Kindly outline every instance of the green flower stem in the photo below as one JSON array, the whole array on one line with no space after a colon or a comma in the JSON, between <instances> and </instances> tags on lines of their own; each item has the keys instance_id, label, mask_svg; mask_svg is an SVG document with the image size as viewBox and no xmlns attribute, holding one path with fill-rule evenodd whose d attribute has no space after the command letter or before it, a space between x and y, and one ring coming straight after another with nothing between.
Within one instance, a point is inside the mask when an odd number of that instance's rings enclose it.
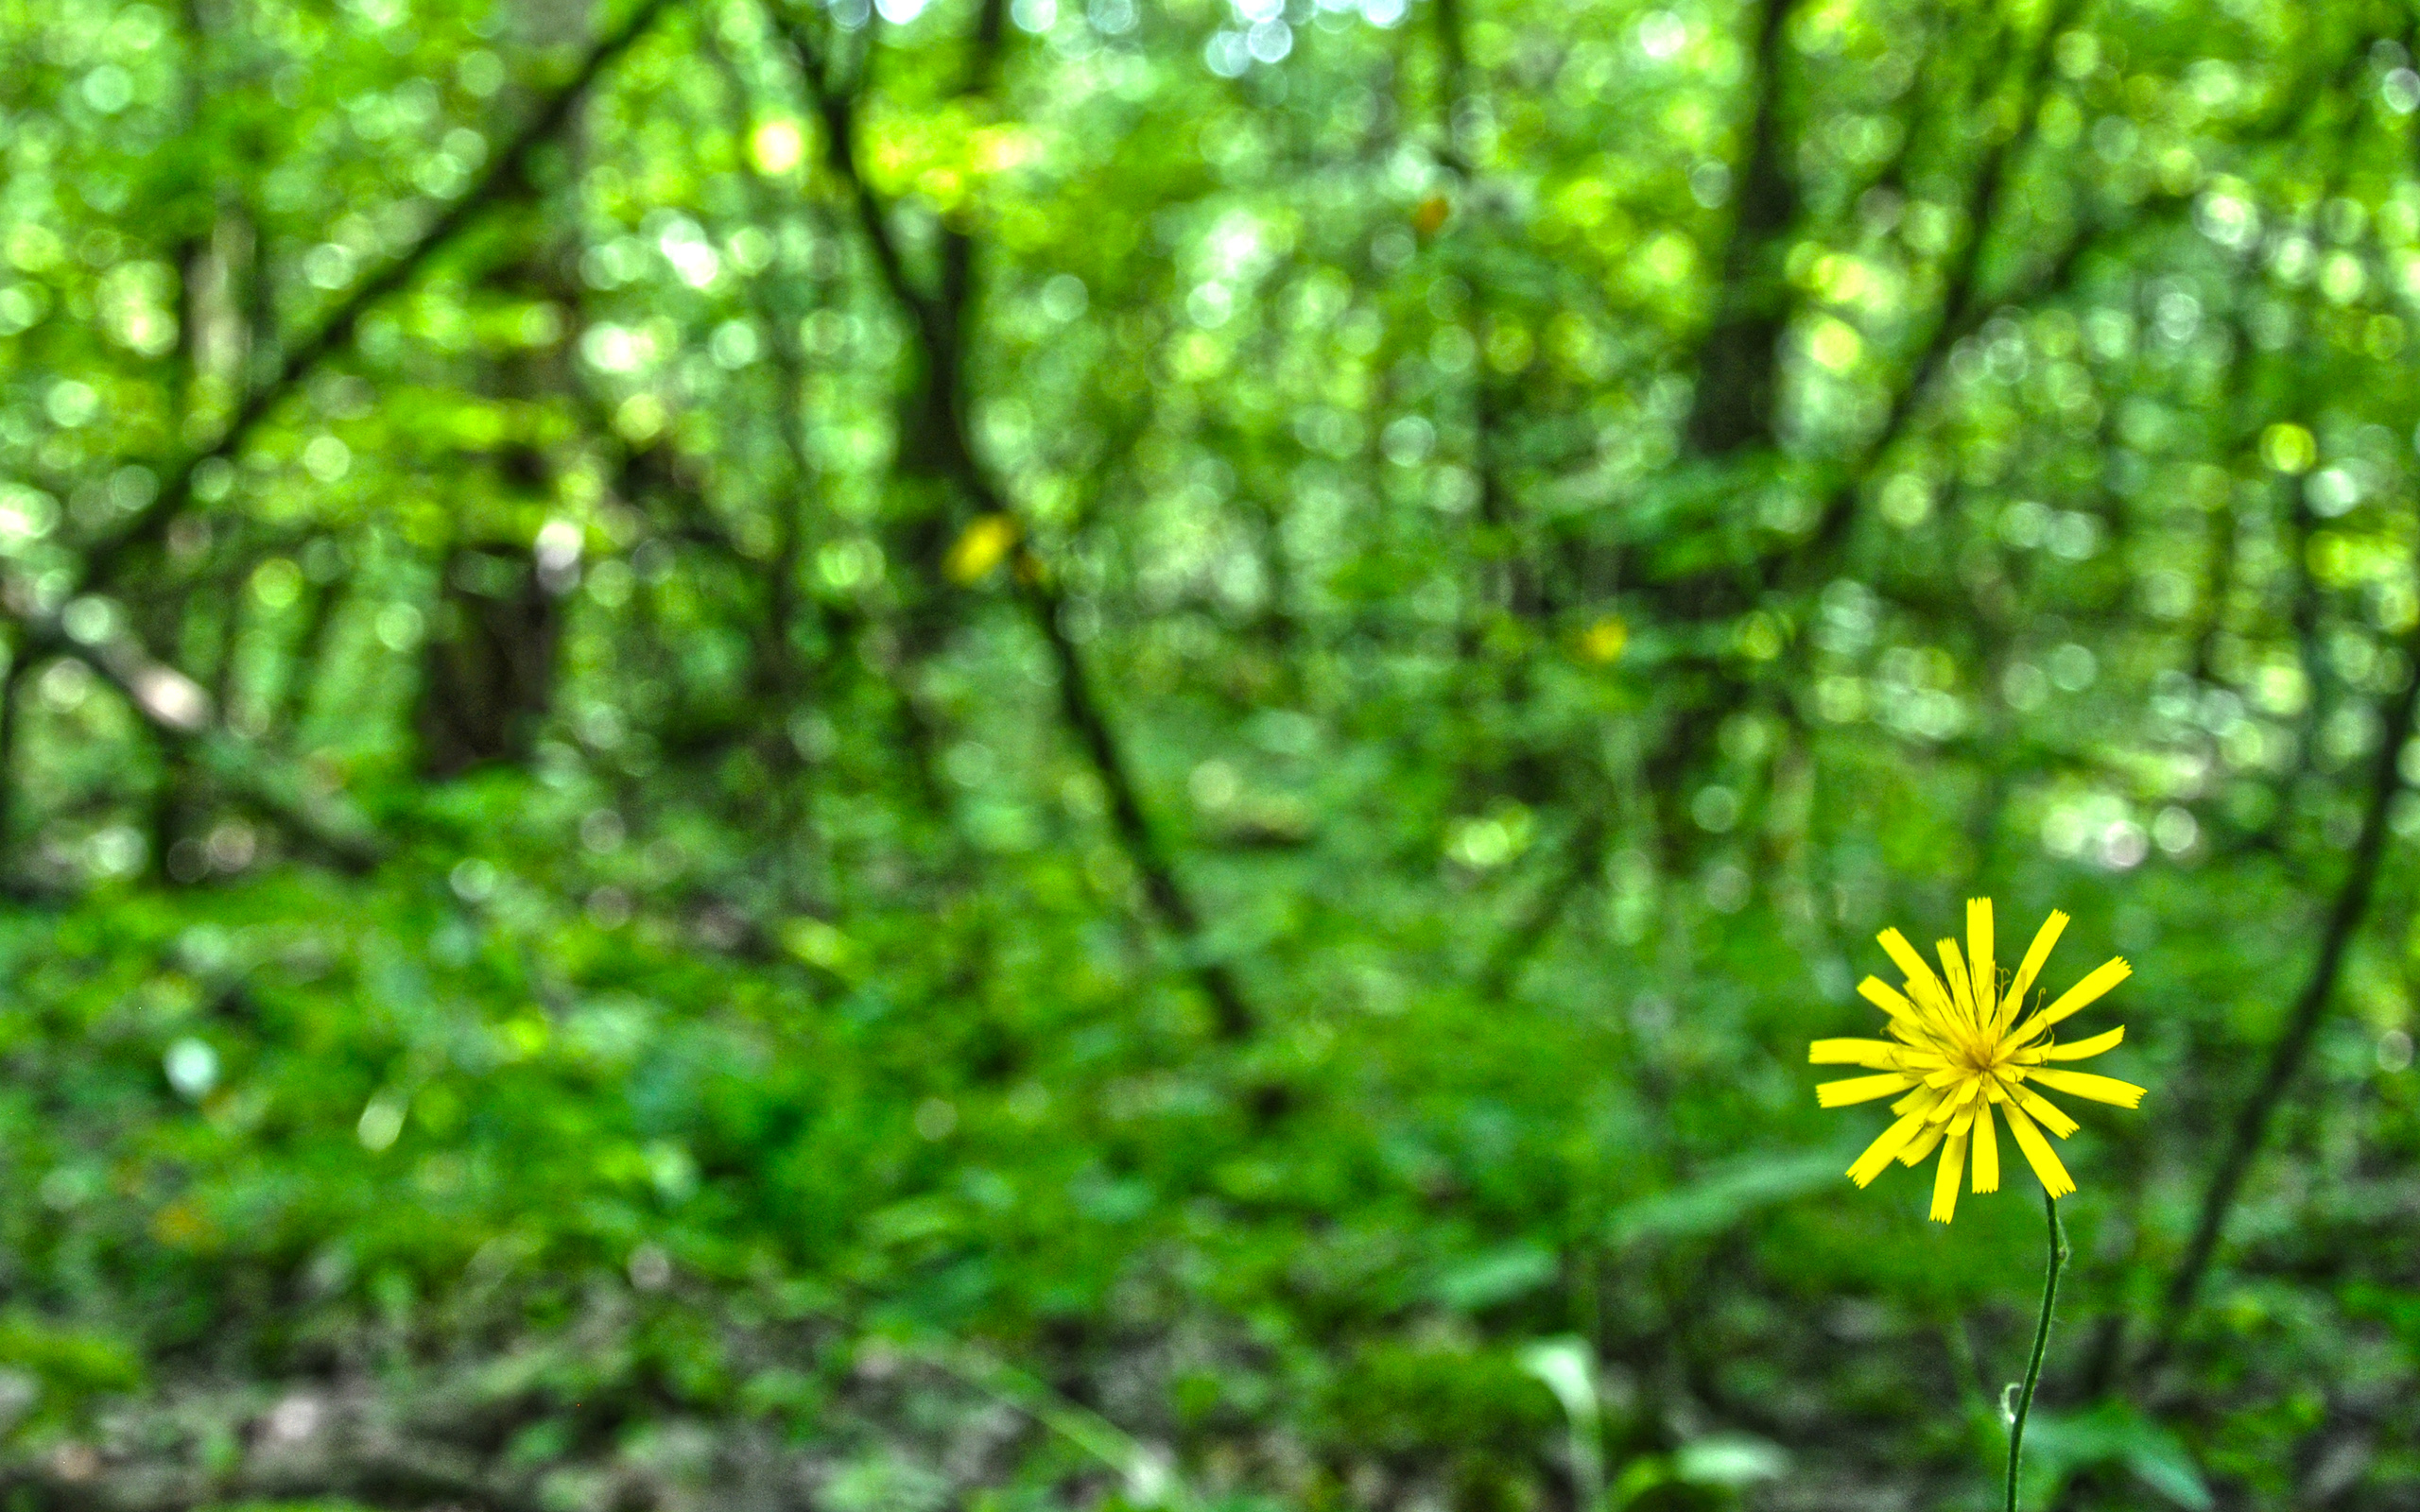
<instances>
[{"instance_id":1,"label":"green flower stem","mask_svg":"<svg viewBox=\"0 0 2420 1512\"><path fill-rule=\"evenodd\" d=\"M2023 1436L2043 1366L2061 1274L2071 1253L2057 1209L2057 1199L2045 1193L2045 1206L2050 1246L2041 1307L2030 1361L2011 1424L2006 1489L2005 1512L2017 1512L2019 1468Z\"/></svg>"}]
</instances>

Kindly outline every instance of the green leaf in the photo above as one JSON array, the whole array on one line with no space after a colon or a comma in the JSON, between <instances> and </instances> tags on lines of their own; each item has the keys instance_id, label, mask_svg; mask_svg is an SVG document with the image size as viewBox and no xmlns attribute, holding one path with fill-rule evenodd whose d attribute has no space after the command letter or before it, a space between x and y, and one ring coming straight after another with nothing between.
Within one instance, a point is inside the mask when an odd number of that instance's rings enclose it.
<instances>
[{"instance_id":1,"label":"green leaf","mask_svg":"<svg viewBox=\"0 0 2420 1512\"><path fill-rule=\"evenodd\" d=\"M2125 1469L2149 1486L2189 1512L2204 1512L2216 1503L2191 1457L2174 1435L2127 1403L2109 1401L2080 1414L2063 1417L2035 1413L2029 1421L2025 1449L2025 1475L2037 1488L2031 1499L2038 1503L2054 1498L2073 1475L2086 1469L2114 1466Z\"/></svg>"}]
</instances>

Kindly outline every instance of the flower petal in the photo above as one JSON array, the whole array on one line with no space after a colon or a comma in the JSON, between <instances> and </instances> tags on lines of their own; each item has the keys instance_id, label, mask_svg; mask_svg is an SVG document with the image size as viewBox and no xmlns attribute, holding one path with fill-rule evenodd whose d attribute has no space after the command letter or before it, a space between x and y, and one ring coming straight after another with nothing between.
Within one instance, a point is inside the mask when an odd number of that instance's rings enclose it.
<instances>
[{"instance_id":1,"label":"flower petal","mask_svg":"<svg viewBox=\"0 0 2420 1512\"><path fill-rule=\"evenodd\" d=\"M1870 975L1858 985L1858 993L1896 1021L1916 1022L1920 1017L1917 1008L1907 997L1879 979Z\"/></svg>"},{"instance_id":2,"label":"flower petal","mask_svg":"<svg viewBox=\"0 0 2420 1512\"><path fill-rule=\"evenodd\" d=\"M1928 1122L1921 1133L1901 1151L1898 1158L1903 1165L1912 1168L1919 1164L1941 1143L1945 1131L1945 1124Z\"/></svg>"},{"instance_id":3,"label":"flower petal","mask_svg":"<svg viewBox=\"0 0 2420 1512\"><path fill-rule=\"evenodd\" d=\"M1947 993L1928 964L1914 950L1900 932L1894 928L1885 930L1877 936L1877 940L1907 977L1912 996L1920 1006L1938 1012L1945 1010L1949 1003Z\"/></svg>"},{"instance_id":4,"label":"flower petal","mask_svg":"<svg viewBox=\"0 0 2420 1512\"><path fill-rule=\"evenodd\" d=\"M2028 1077L2051 1089L2092 1100L2129 1108L2138 1108L2146 1091L2141 1087L2095 1074L2045 1069L2031 1071Z\"/></svg>"},{"instance_id":5,"label":"flower petal","mask_svg":"<svg viewBox=\"0 0 2420 1512\"><path fill-rule=\"evenodd\" d=\"M1965 962L1955 940L1945 938L1937 942L1937 949L1944 963L1945 974L1950 985L1953 1001L1963 1022L1972 1025L1980 1022L1976 1011L1976 1001Z\"/></svg>"},{"instance_id":6,"label":"flower petal","mask_svg":"<svg viewBox=\"0 0 2420 1512\"><path fill-rule=\"evenodd\" d=\"M2010 1104L2005 1110L2017 1144L2050 1196L2056 1198L2073 1193L2077 1187L2057 1156L2025 1111Z\"/></svg>"},{"instance_id":7,"label":"flower petal","mask_svg":"<svg viewBox=\"0 0 2420 1512\"><path fill-rule=\"evenodd\" d=\"M1995 1001L1996 974L1993 904L1989 898L1978 898L1967 901L1968 964L1970 974L1970 988L1980 1022L1988 1025L1994 1022L1997 1005Z\"/></svg>"},{"instance_id":8,"label":"flower petal","mask_svg":"<svg viewBox=\"0 0 2420 1512\"><path fill-rule=\"evenodd\" d=\"M1941 1094L1932 1089L1920 1083L1905 1097L1892 1105L1891 1111L1895 1115L1903 1115L1912 1111L1928 1110Z\"/></svg>"},{"instance_id":9,"label":"flower petal","mask_svg":"<svg viewBox=\"0 0 2420 1512\"><path fill-rule=\"evenodd\" d=\"M2069 919L2064 912L2053 910L2034 938L2011 983L2003 1000L2006 1016L2011 1019L2023 1008L2025 996L2035 980Z\"/></svg>"},{"instance_id":10,"label":"flower petal","mask_svg":"<svg viewBox=\"0 0 2420 1512\"><path fill-rule=\"evenodd\" d=\"M1978 1105L1972 1137L1973 1164L1970 1189L1979 1195L1998 1191L2000 1177L1997 1142L1988 1103Z\"/></svg>"},{"instance_id":11,"label":"flower petal","mask_svg":"<svg viewBox=\"0 0 2420 1512\"><path fill-rule=\"evenodd\" d=\"M1894 1094L1914 1085L1914 1078L1895 1072L1882 1074L1846 1079L1822 1084L1817 1088L1820 1107L1829 1108L1849 1106Z\"/></svg>"},{"instance_id":12,"label":"flower petal","mask_svg":"<svg viewBox=\"0 0 2420 1512\"><path fill-rule=\"evenodd\" d=\"M2125 1032L2124 1026L2120 1025L2102 1034L2067 1044L2047 1046L2038 1053L2048 1060L2069 1061L2090 1058L2116 1047L2122 1041Z\"/></svg>"},{"instance_id":13,"label":"flower petal","mask_svg":"<svg viewBox=\"0 0 2420 1512\"><path fill-rule=\"evenodd\" d=\"M2015 1094L2019 1106L2043 1126L2061 1139L2065 1139L2076 1132L2080 1125L2061 1109L2030 1089L2018 1088Z\"/></svg>"},{"instance_id":14,"label":"flower petal","mask_svg":"<svg viewBox=\"0 0 2420 1512\"><path fill-rule=\"evenodd\" d=\"M1872 1143L1846 1173L1859 1188L1866 1187L1908 1143L1922 1125L1925 1110L1921 1108L1903 1116Z\"/></svg>"},{"instance_id":15,"label":"flower petal","mask_svg":"<svg viewBox=\"0 0 2420 1512\"><path fill-rule=\"evenodd\" d=\"M1896 1070L1908 1052L1902 1046L1887 1041L1863 1039L1826 1039L1810 1043L1809 1065L1858 1065L1878 1070Z\"/></svg>"},{"instance_id":16,"label":"flower petal","mask_svg":"<svg viewBox=\"0 0 2420 1512\"><path fill-rule=\"evenodd\" d=\"M1945 1144L1938 1168L1929 1217L1934 1221L1949 1224L1954 1215L1960 1179L1962 1175L1969 1136L1962 1132L1949 1135Z\"/></svg>"},{"instance_id":17,"label":"flower petal","mask_svg":"<svg viewBox=\"0 0 2420 1512\"><path fill-rule=\"evenodd\" d=\"M2131 966L2121 957L2113 957L2017 1029L2012 1039L2012 1044L2020 1045L2035 1038L2045 1030L2097 1000L2131 974Z\"/></svg>"}]
</instances>

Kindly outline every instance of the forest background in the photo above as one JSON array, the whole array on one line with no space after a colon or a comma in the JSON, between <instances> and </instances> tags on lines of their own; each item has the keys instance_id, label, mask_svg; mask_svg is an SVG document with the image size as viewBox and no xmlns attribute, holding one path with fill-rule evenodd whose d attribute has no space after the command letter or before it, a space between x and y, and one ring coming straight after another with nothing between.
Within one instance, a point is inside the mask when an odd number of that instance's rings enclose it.
<instances>
[{"instance_id":1,"label":"forest background","mask_svg":"<svg viewBox=\"0 0 2420 1512\"><path fill-rule=\"evenodd\" d=\"M238 1504L521 1512L740 1509L1964 1507L1987 1503L2041 1274L2031 1176L1932 1226L1908 1172L1858 1194L1840 1174L1881 1119L1816 1110L1806 1041L1873 1028L1853 992L1891 924L1929 940L1987 892L2010 939L2074 913L2051 987L2124 953L2114 1071L2152 1090L2072 1141L2074 1265L2031 1446L2030 1506L2420 1507L2420 1081L2412 1071L2420 525L2420 83L2411 7L2365 0L0 0L0 1492L18 1512L170 1512Z\"/></svg>"}]
</instances>

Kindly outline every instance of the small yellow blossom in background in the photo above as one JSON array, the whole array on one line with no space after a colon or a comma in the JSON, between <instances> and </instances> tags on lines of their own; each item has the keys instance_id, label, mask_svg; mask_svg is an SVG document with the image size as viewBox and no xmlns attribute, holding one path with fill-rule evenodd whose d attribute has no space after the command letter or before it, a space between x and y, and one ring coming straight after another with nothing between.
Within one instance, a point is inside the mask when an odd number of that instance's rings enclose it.
<instances>
[{"instance_id":1,"label":"small yellow blossom in background","mask_svg":"<svg viewBox=\"0 0 2420 1512\"><path fill-rule=\"evenodd\" d=\"M749 137L750 157L759 172L773 176L786 175L798 166L804 156L804 139L798 122L777 117L758 123Z\"/></svg>"},{"instance_id":2,"label":"small yellow blossom in background","mask_svg":"<svg viewBox=\"0 0 2420 1512\"><path fill-rule=\"evenodd\" d=\"M982 514L969 524L949 551L943 564L944 574L955 583L968 586L983 578L1005 558L1020 534L1015 521L1004 513Z\"/></svg>"},{"instance_id":3,"label":"small yellow blossom in background","mask_svg":"<svg viewBox=\"0 0 2420 1512\"><path fill-rule=\"evenodd\" d=\"M1861 1188L1871 1183L1894 1158L1911 1169L1938 1146L1942 1151L1929 1217L1946 1224L1953 1217L1961 1176L1972 1153L1972 1192L1996 1192L1999 1169L1995 1108L2052 1199L2072 1193L2076 1186L2041 1130L2065 1139L2080 1125L2036 1091L2042 1088L2129 1108L2138 1108L2145 1090L2111 1077L2057 1069L2048 1063L2083 1060L2114 1048L2123 1040L2123 1026L2071 1043L2058 1044L2048 1030L2097 1000L2132 973L2123 958L2112 958L2054 1001L2019 1021L2024 1003L2069 918L2053 910L2003 990L1996 967L1991 900L1968 902L1966 954L1953 938L1939 941L1940 976L1895 928L1882 932L1877 940L1907 977L1901 990L1869 975L1859 993L1888 1015L1891 1040L1831 1039L1811 1043L1810 1064L1861 1066L1881 1074L1823 1084L1818 1090L1821 1107L1839 1108L1905 1092L1892 1108L1899 1117L1846 1173Z\"/></svg>"},{"instance_id":4,"label":"small yellow blossom in background","mask_svg":"<svg viewBox=\"0 0 2420 1512\"><path fill-rule=\"evenodd\" d=\"M1588 627L1578 638L1577 648L1582 659L1599 664L1610 664L1619 658L1626 646L1629 633L1627 624L1618 615L1607 615Z\"/></svg>"}]
</instances>

